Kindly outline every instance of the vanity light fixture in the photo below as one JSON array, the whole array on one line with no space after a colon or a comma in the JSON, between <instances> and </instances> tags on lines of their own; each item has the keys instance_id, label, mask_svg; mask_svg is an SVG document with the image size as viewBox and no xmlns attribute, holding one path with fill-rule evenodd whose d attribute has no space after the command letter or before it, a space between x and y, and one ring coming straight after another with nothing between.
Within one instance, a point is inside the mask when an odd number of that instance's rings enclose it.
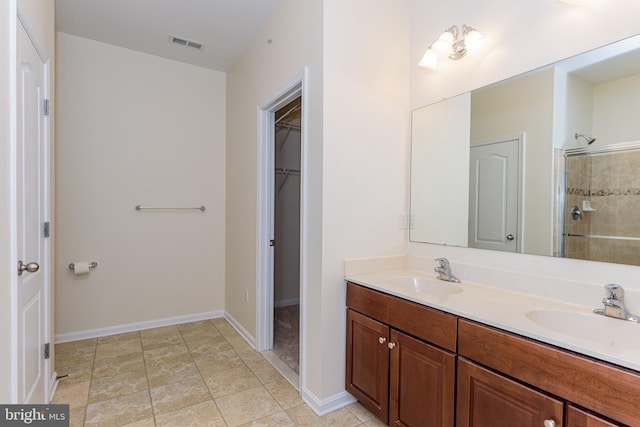
<instances>
[{"instance_id":1,"label":"vanity light fixture","mask_svg":"<svg viewBox=\"0 0 640 427\"><path fill-rule=\"evenodd\" d=\"M484 37L474 28L463 24L461 32L456 25L445 30L435 42L427 49L418 66L429 69L436 69L439 61L439 56L447 56L454 61L462 58L466 55L480 49L484 44Z\"/></svg>"}]
</instances>

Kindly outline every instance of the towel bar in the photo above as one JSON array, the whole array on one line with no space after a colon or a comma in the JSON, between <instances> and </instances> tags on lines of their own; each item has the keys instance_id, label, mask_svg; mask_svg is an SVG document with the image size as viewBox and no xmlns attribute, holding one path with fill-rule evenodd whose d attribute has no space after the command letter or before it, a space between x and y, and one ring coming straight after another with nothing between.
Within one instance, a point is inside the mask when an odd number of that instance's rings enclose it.
<instances>
[{"instance_id":1,"label":"towel bar","mask_svg":"<svg viewBox=\"0 0 640 427\"><path fill-rule=\"evenodd\" d=\"M206 210L206 206L192 207L145 207L140 205L136 205L135 208L136 211L147 210L199 210L203 212Z\"/></svg>"}]
</instances>

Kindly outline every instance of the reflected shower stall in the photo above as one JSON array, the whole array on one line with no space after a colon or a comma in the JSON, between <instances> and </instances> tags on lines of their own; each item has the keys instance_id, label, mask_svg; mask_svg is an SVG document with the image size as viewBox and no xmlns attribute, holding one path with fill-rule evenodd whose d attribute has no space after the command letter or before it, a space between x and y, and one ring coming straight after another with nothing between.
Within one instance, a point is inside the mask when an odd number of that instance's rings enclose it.
<instances>
[{"instance_id":1,"label":"reflected shower stall","mask_svg":"<svg viewBox=\"0 0 640 427\"><path fill-rule=\"evenodd\" d=\"M640 143L624 143L595 148L583 148L566 150L565 157L563 257L607 262L640 265Z\"/></svg>"}]
</instances>

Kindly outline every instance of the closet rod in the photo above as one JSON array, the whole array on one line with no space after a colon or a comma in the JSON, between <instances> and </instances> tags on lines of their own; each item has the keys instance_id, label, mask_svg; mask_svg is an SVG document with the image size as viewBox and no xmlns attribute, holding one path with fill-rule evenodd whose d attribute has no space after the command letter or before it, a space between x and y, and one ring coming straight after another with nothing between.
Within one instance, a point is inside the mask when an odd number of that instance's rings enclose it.
<instances>
[{"instance_id":1,"label":"closet rod","mask_svg":"<svg viewBox=\"0 0 640 427\"><path fill-rule=\"evenodd\" d=\"M287 116L293 112L298 110L301 109L301 104L298 104L296 105L285 113L285 114L275 121L275 124L277 124L281 121Z\"/></svg>"},{"instance_id":2,"label":"closet rod","mask_svg":"<svg viewBox=\"0 0 640 427\"><path fill-rule=\"evenodd\" d=\"M288 122L284 122L282 123L277 123L276 126L290 129L301 130L301 126L300 125L292 124Z\"/></svg>"},{"instance_id":3,"label":"closet rod","mask_svg":"<svg viewBox=\"0 0 640 427\"><path fill-rule=\"evenodd\" d=\"M287 174L300 175L301 171L299 169L281 168L275 168L275 172L279 174Z\"/></svg>"}]
</instances>

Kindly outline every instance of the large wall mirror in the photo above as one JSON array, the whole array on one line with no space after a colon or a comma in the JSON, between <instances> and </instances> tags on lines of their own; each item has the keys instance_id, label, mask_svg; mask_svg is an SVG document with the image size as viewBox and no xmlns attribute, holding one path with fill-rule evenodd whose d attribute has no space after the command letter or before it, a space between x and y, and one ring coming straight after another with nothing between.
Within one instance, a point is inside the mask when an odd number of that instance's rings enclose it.
<instances>
[{"instance_id":1,"label":"large wall mirror","mask_svg":"<svg viewBox=\"0 0 640 427\"><path fill-rule=\"evenodd\" d=\"M640 35L602 47L519 76L414 110L412 114L411 179L411 241L506 251L539 255L557 256L640 265Z\"/></svg>"}]
</instances>

